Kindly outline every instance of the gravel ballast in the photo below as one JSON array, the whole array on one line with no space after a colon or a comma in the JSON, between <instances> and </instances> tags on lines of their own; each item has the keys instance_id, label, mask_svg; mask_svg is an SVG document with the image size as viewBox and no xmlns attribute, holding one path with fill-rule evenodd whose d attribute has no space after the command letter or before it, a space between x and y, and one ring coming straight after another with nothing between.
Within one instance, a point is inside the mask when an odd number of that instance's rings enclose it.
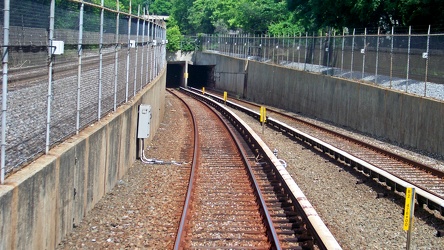
<instances>
[{"instance_id":1,"label":"gravel ballast","mask_svg":"<svg viewBox=\"0 0 444 250\"><path fill-rule=\"evenodd\" d=\"M333 234L344 249L405 249L407 234L402 228L404 200L403 195L388 192L384 187L355 173L351 168L340 165L331 159L312 151L267 127L263 132L259 122L241 113L235 111L267 144L271 150L278 149L278 157L287 162L287 169ZM97 205L59 246L58 249L172 249L181 214L189 172L189 164L149 165L137 161L116 187L101 200ZM167 93L165 117L148 148L147 157L166 161L189 162L188 146L191 125L183 105L171 95ZM444 218L437 213L418 208L415 212L414 228L412 236L413 249L444 249L444 237L436 237L436 229L444 230ZM385 197L377 198L377 193L388 193ZM358 180L363 180L364 184L357 184Z\"/></svg>"}]
</instances>

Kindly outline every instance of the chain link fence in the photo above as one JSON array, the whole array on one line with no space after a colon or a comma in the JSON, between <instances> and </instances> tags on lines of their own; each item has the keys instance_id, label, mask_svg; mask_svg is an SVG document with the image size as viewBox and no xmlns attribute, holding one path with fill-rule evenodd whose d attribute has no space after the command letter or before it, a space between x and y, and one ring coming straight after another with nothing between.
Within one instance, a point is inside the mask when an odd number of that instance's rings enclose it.
<instances>
[{"instance_id":1,"label":"chain link fence","mask_svg":"<svg viewBox=\"0 0 444 250\"><path fill-rule=\"evenodd\" d=\"M166 37L165 22L150 18L145 9L137 6L135 11L128 5L129 12L123 12L114 6L97 5L97 1L84 1L76 0L64 1L46 0L10 0L0 2L0 7L3 11L0 21L3 50L2 87L1 91L2 109L2 147L1 157L2 183L7 175L19 169L40 155L48 152L50 148L114 111L122 104L128 101L155 78L166 65L166 52L165 47Z\"/></svg>"},{"instance_id":2,"label":"chain link fence","mask_svg":"<svg viewBox=\"0 0 444 250\"><path fill-rule=\"evenodd\" d=\"M325 34L321 37L314 34L303 34L277 37L241 35L202 35L193 38L203 50L227 55L242 58L280 65L306 71L361 81L422 96L444 100L444 46L444 34L431 32L431 27L421 32L410 27L393 29L383 32L379 29L346 30L341 34Z\"/></svg>"}]
</instances>

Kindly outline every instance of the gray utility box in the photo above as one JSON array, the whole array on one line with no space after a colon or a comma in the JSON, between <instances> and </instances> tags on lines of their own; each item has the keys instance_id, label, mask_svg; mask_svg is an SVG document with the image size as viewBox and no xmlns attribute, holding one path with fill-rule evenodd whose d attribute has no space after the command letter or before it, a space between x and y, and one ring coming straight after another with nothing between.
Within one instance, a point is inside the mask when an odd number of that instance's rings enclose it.
<instances>
[{"instance_id":1,"label":"gray utility box","mask_svg":"<svg viewBox=\"0 0 444 250\"><path fill-rule=\"evenodd\" d=\"M138 127L137 138L142 139L148 138L150 134L150 121L152 116L151 115L151 106L146 104L141 104L139 107Z\"/></svg>"}]
</instances>

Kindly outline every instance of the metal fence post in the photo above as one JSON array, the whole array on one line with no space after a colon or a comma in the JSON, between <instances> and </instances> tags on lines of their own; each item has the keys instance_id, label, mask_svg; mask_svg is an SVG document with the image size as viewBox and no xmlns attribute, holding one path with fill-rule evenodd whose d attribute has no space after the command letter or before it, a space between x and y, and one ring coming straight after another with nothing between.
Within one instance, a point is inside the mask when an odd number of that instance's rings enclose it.
<instances>
[{"instance_id":1,"label":"metal fence post","mask_svg":"<svg viewBox=\"0 0 444 250\"><path fill-rule=\"evenodd\" d=\"M99 65L98 94L98 118L96 119L100 120L101 119L101 115L102 95L102 90L103 62L103 40L104 12L104 0L101 0L101 5L100 22L99 51Z\"/></svg>"},{"instance_id":2,"label":"metal fence post","mask_svg":"<svg viewBox=\"0 0 444 250\"><path fill-rule=\"evenodd\" d=\"M157 53L158 42L157 35L157 24L155 19L154 23L153 32L153 38L156 42L154 47L153 50L153 66L154 72L153 70L153 75L152 79L154 79L157 75L157 57L156 59Z\"/></svg>"},{"instance_id":3,"label":"metal fence post","mask_svg":"<svg viewBox=\"0 0 444 250\"><path fill-rule=\"evenodd\" d=\"M80 6L79 19L79 27L78 48L78 61L77 92L77 100L76 121L76 134L79 134L80 126L80 116L81 86L82 65L82 54L83 50L82 46L83 42L83 25L84 9L84 5L83 0Z\"/></svg>"},{"instance_id":4,"label":"metal fence post","mask_svg":"<svg viewBox=\"0 0 444 250\"><path fill-rule=\"evenodd\" d=\"M355 39L355 29L353 29L352 45L351 58L351 62L350 75L350 79L353 79L353 70L354 54L354 47L355 43L354 45Z\"/></svg>"},{"instance_id":5,"label":"metal fence post","mask_svg":"<svg viewBox=\"0 0 444 250\"><path fill-rule=\"evenodd\" d=\"M377 42L376 57L375 74L375 84L379 83L378 82L377 80L378 76L378 71L379 57L379 53L380 37L380 27L378 27Z\"/></svg>"},{"instance_id":6,"label":"metal fence post","mask_svg":"<svg viewBox=\"0 0 444 250\"><path fill-rule=\"evenodd\" d=\"M427 86L428 70L429 54L429 48L430 34L431 26L430 24L428 28L427 43L427 48L425 57L426 61L425 77L424 88L424 96L426 96L427 90Z\"/></svg>"},{"instance_id":7,"label":"metal fence post","mask_svg":"<svg viewBox=\"0 0 444 250\"><path fill-rule=\"evenodd\" d=\"M408 42L407 59L406 76L406 87L405 91L408 92L409 76L409 68L410 56L411 40L411 26L409 26L409 31Z\"/></svg>"},{"instance_id":8,"label":"metal fence post","mask_svg":"<svg viewBox=\"0 0 444 250\"><path fill-rule=\"evenodd\" d=\"M140 81L141 87L140 85L140 90L142 90L144 82L143 79L144 72L143 70L144 66L144 62L145 46L145 35L146 21L145 17L146 13L145 11L145 7L144 6L142 13L143 11L143 17L142 34L142 51L141 56L142 56L141 60L140 77Z\"/></svg>"},{"instance_id":9,"label":"metal fence post","mask_svg":"<svg viewBox=\"0 0 444 250\"><path fill-rule=\"evenodd\" d=\"M302 34L300 31L300 34L297 48L298 52L298 69L300 69L300 64L299 66L300 60L300 52L301 40Z\"/></svg>"},{"instance_id":10,"label":"metal fence post","mask_svg":"<svg viewBox=\"0 0 444 250\"><path fill-rule=\"evenodd\" d=\"M363 54L362 71L361 79L364 79L365 73L365 61L367 46L366 39L367 41L367 28L365 28L364 39L364 43Z\"/></svg>"},{"instance_id":11,"label":"metal fence post","mask_svg":"<svg viewBox=\"0 0 444 250\"><path fill-rule=\"evenodd\" d=\"M340 71L342 75L343 72L344 58L345 42L345 29L343 29L342 40L341 58L341 69Z\"/></svg>"},{"instance_id":12,"label":"metal fence post","mask_svg":"<svg viewBox=\"0 0 444 250\"><path fill-rule=\"evenodd\" d=\"M136 35L135 50L136 55L135 58L134 77L134 81L133 96L135 96L137 91L137 78L138 60L138 49L139 35L140 27L139 29L140 21L140 5L138 5L138 9L137 16L138 16L137 21Z\"/></svg>"},{"instance_id":13,"label":"metal fence post","mask_svg":"<svg viewBox=\"0 0 444 250\"><path fill-rule=\"evenodd\" d=\"M125 97L125 102L127 102L129 93L128 94L129 88L129 72L130 62L131 38L131 0L130 0L129 13L128 20L128 24L127 43L127 55L126 74L126 78Z\"/></svg>"},{"instance_id":14,"label":"metal fence post","mask_svg":"<svg viewBox=\"0 0 444 250\"><path fill-rule=\"evenodd\" d=\"M115 112L117 109L117 101L118 81L118 67L119 47L119 35L120 13L119 0L116 0L117 11L116 18L116 25L115 44L115 56L114 75L114 105L113 107Z\"/></svg>"},{"instance_id":15,"label":"metal fence post","mask_svg":"<svg viewBox=\"0 0 444 250\"><path fill-rule=\"evenodd\" d=\"M392 36L391 43L390 60L390 78L389 76L390 82L390 88L392 88L392 81L393 65L393 54L394 38L394 26L392 26L392 30L391 35Z\"/></svg>"},{"instance_id":16,"label":"metal fence post","mask_svg":"<svg viewBox=\"0 0 444 250\"><path fill-rule=\"evenodd\" d=\"M322 56L323 46L322 48L323 39L322 32L321 35L318 39L315 40L319 40L320 45L319 49L320 47L319 51L319 55L318 70L320 74L321 72L321 64Z\"/></svg>"},{"instance_id":17,"label":"metal fence post","mask_svg":"<svg viewBox=\"0 0 444 250\"><path fill-rule=\"evenodd\" d=\"M307 53L308 45L308 32L306 32L306 39L305 37L306 43L305 49L304 64L304 71L306 70L307 58L308 54L307 56L308 51Z\"/></svg>"},{"instance_id":18,"label":"metal fence post","mask_svg":"<svg viewBox=\"0 0 444 250\"><path fill-rule=\"evenodd\" d=\"M312 37L312 45L311 47L313 48L311 52L311 68L312 72L314 68L314 56L315 52L314 54L316 48L315 43L316 38L315 37L315 32L313 32Z\"/></svg>"},{"instance_id":19,"label":"metal fence post","mask_svg":"<svg viewBox=\"0 0 444 250\"><path fill-rule=\"evenodd\" d=\"M146 24L147 26L148 31L147 29L146 35L148 39L146 42L146 83L150 82L150 58L150 45L151 41L150 36L150 29L151 23L149 17L150 19L150 14L147 10L148 18L148 20Z\"/></svg>"},{"instance_id":20,"label":"metal fence post","mask_svg":"<svg viewBox=\"0 0 444 250\"><path fill-rule=\"evenodd\" d=\"M53 46L54 30L54 26L55 4L55 0L51 0L50 7L49 33L49 37L48 56L49 63L48 72L48 83L47 106L47 112L46 135L46 142L45 153L48 154L50 146L50 131L51 115L51 111L52 89L52 85L53 57Z\"/></svg>"},{"instance_id":21,"label":"metal fence post","mask_svg":"<svg viewBox=\"0 0 444 250\"><path fill-rule=\"evenodd\" d=\"M292 61L294 64L295 60L295 50L296 36L294 32L293 35L293 44L292 49L293 47L292 54Z\"/></svg>"},{"instance_id":22,"label":"metal fence post","mask_svg":"<svg viewBox=\"0 0 444 250\"><path fill-rule=\"evenodd\" d=\"M2 115L1 146L1 165L0 184L3 184L5 179L5 171L6 163L5 165L6 155L6 129L7 109L7 105L8 75L8 71L9 49L9 37L10 15L10 0L4 0L4 8L3 13L4 17L3 32L3 44L2 67L3 71L2 72L3 77L2 80Z\"/></svg>"}]
</instances>

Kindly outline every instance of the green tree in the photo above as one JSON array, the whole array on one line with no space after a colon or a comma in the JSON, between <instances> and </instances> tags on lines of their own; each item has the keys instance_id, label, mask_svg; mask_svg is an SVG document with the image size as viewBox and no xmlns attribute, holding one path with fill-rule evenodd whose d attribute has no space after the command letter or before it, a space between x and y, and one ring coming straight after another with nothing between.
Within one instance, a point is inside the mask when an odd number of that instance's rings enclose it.
<instances>
[{"instance_id":1,"label":"green tree","mask_svg":"<svg viewBox=\"0 0 444 250\"><path fill-rule=\"evenodd\" d=\"M144 0L143 5L148 7L151 14L160 15L167 15L167 16L171 15L172 7L173 7L172 0Z\"/></svg>"},{"instance_id":2,"label":"green tree","mask_svg":"<svg viewBox=\"0 0 444 250\"><path fill-rule=\"evenodd\" d=\"M417 25L431 25L438 28L444 26L444 1L440 0L345 0L341 1L329 0L286 0L288 9L293 12L296 20L301 20L302 24L312 30L329 27L339 28L348 27L383 27Z\"/></svg>"},{"instance_id":3,"label":"green tree","mask_svg":"<svg viewBox=\"0 0 444 250\"><path fill-rule=\"evenodd\" d=\"M191 31L193 31L188 21L189 11L192 6L194 1L192 0L172 0L172 6L173 4L172 11L172 15L177 22L179 26L181 31L185 34L190 34L194 33Z\"/></svg>"},{"instance_id":4,"label":"green tree","mask_svg":"<svg viewBox=\"0 0 444 250\"><path fill-rule=\"evenodd\" d=\"M278 23L287 19L288 13L286 6L285 1L265 0L241 0L235 11L236 14L234 22L235 26L241 29L246 33L266 33L270 24L274 23Z\"/></svg>"},{"instance_id":5,"label":"green tree","mask_svg":"<svg viewBox=\"0 0 444 250\"><path fill-rule=\"evenodd\" d=\"M167 38L168 42L167 46L167 50L170 51L174 52L179 50L180 48L180 44L183 37L181 33L178 25L174 25L172 26L168 25L167 32Z\"/></svg>"}]
</instances>

